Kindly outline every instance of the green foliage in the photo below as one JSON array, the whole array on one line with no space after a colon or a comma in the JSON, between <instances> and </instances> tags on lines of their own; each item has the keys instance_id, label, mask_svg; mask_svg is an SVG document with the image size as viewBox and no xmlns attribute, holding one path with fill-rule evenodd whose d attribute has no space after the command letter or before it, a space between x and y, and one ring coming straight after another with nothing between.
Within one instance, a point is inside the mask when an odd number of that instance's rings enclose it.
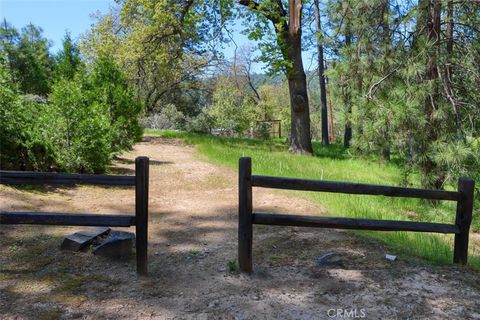
<instances>
[{"instance_id":1,"label":"green foliage","mask_svg":"<svg viewBox=\"0 0 480 320\"><path fill-rule=\"evenodd\" d=\"M429 1L423 1L419 6L409 3L394 7L390 1L369 1L356 0L351 2L330 1L327 7L331 31L341 35L327 44L338 53L328 72L332 103L342 125L351 121L353 130L352 152L364 154L380 154L388 161L392 157L403 162L405 175L416 171L420 172L422 185L429 188L438 188L455 183L458 177L464 175L475 176L479 170L475 152L470 140L480 134L479 90L472 89L479 84L480 72L473 62L479 58L478 48L479 36L473 30L480 20L479 5L474 3L452 4L453 10L449 13L448 2L442 2L438 14L442 27L439 42L429 39L428 29L434 27L426 24L428 14L434 14L435 10L427 11ZM452 14L454 23L452 48L448 49L448 14ZM402 30L396 35L394 30Z\"/></svg>"},{"instance_id":2,"label":"green foliage","mask_svg":"<svg viewBox=\"0 0 480 320\"><path fill-rule=\"evenodd\" d=\"M216 2L206 1L181 2L146 0L121 0L117 9L97 18L97 22L82 41L82 52L87 59L94 60L103 56L111 56L122 69L129 81L135 84L136 92L143 102L146 111L154 112L163 106L172 103L185 115L192 116L196 115L202 107L201 94L204 90L203 84L200 80L215 57L217 48L215 44L221 41L223 24L216 23L230 15L230 5L223 1Z\"/></svg>"},{"instance_id":3,"label":"green foliage","mask_svg":"<svg viewBox=\"0 0 480 320\"><path fill-rule=\"evenodd\" d=\"M7 169L40 170L48 170L53 163L51 143L45 139L43 131L43 124L49 120L45 110L47 106L43 103L39 103L26 98L23 100L9 75L5 64L5 60L0 56L0 163L0 167Z\"/></svg>"},{"instance_id":4,"label":"green foliage","mask_svg":"<svg viewBox=\"0 0 480 320\"><path fill-rule=\"evenodd\" d=\"M212 105L208 112L209 114L214 120L215 127L221 130L225 134L229 135L231 134L242 135L252 124L253 107L250 101L231 83L229 83L227 79L219 79L215 88Z\"/></svg>"},{"instance_id":5,"label":"green foliage","mask_svg":"<svg viewBox=\"0 0 480 320\"><path fill-rule=\"evenodd\" d=\"M270 123L262 122L257 126L256 131L256 136L261 139L265 140L270 138L270 134L272 126Z\"/></svg>"},{"instance_id":6,"label":"green foliage","mask_svg":"<svg viewBox=\"0 0 480 320\"><path fill-rule=\"evenodd\" d=\"M257 42L261 53L259 60L267 65L269 74L275 74L279 72L287 72L292 66L292 61L286 58L286 54L288 45L281 36L281 34L288 22L288 16L289 4L284 4L286 15L283 14L283 9L280 8L276 2L267 0L268 1L257 1L259 7L249 6L245 8L239 9L238 14L243 20L243 32L248 38ZM305 15L302 11L301 16ZM276 21L275 24L272 20Z\"/></svg>"},{"instance_id":7,"label":"green foliage","mask_svg":"<svg viewBox=\"0 0 480 320\"><path fill-rule=\"evenodd\" d=\"M215 120L206 110L202 110L196 117L190 117L186 119L185 126L185 130L189 132L200 133L211 133L211 132L215 125Z\"/></svg>"},{"instance_id":8,"label":"green foliage","mask_svg":"<svg viewBox=\"0 0 480 320\"><path fill-rule=\"evenodd\" d=\"M91 102L85 94L84 89L79 80L70 81L66 80L60 80L53 86L51 96L50 94L51 106L50 113L55 120L55 131L51 131L49 137L54 142L56 159L60 167L66 171L75 172L104 172L109 161L112 150L112 130L108 110L108 106L95 101Z\"/></svg>"},{"instance_id":9,"label":"green foliage","mask_svg":"<svg viewBox=\"0 0 480 320\"><path fill-rule=\"evenodd\" d=\"M227 267L230 272L235 272L239 270L239 268L237 264L237 261L235 260L229 260L227 263Z\"/></svg>"},{"instance_id":10,"label":"green foliage","mask_svg":"<svg viewBox=\"0 0 480 320\"><path fill-rule=\"evenodd\" d=\"M18 111L20 103L18 94L5 67L5 58L1 57L0 64L0 125L0 149L1 163L11 163L12 161L11 156L14 155L16 150L20 143L16 137L17 131L22 121L18 117L22 115Z\"/></svg>"},{"instance_id":11,"label":"green foliage","mask_svg":"<svg viewBox=\"0 0 480 320\"><path fill-rule=\"evenodd\" d=\"M51 131L49 137L54 142L56 159L60 168L67 171L84 172L104 172L112 154L131 147L133 143L140 140L142 133L138 118L141 111L141 105L135 100L134 95L124 76L111 58L99 58L91 67L91 72L77 72L72 81L65 78L57 81L53 86L50 97L51 105L50 115L54 118L53 122L55 130Z\"/></svg>"},{"instance_id":12,"label":"green foliage","mask_svg":"<svg viewBox=\"0 0 480 320\"><path fill-rule=\"evenodd\" d=\"M100 59L86 68L80 68L81 63L70 48L67 39L64 44L65 50L59 57L58 79L53 85L48 100L37 95L21 95L12 76L12 69L8 67L11 61L2 55L0 62L0 124L0 167L5 169L38 170L44 171L61 170L72 172L104 172L112 154L130 147L142 137L142 131L138 119L142 108L135 98L133 92L121 71L110 59Z\"/></svg>"},{"instance_id":13,"label":"green foliage","mask_svg":"<svg viewBox=\"0 0 480 320\"><path fill-rule=\"evenodd\" d=\"M111 57L99 57L93 67L93 72L87 80L88 84L86 89L88 90L87 94L90 100L102 105L108 106L108 116L110 120L112 139L112 143L111 147L114 152L130 148L133 143L141 140L142 132L139 122L139 115L142 110L142 106L135 97L134 91L129 85L127 79L118 66Z\"/></svg>"},{"instance_id":14,"label":"green foliage","mask_svg":"<svg viewBox=\"0 0 480 320\"><path fill-rule=\"evenodd\" d=\"M11 75L14 82L18 84L20 90L24 93L46 96L50 90L51 79L54 62L49 52L49 41L42 36L43 30L33 24L29 24L22 29L20 34L15 28L9 26L4 19L3 28L0 29L0 47L5 50Z\"/></svg>"},{"instance_id":15,"label":"green foliage","mask_svg":"<svg viewBox=\"0 0 480 320\"><path fill-rule=\"evenodd\" d=\"M57 54L56 59L55 76L58 78L64 78L69 80L73 79L76 73L82 65L80 54L79 46L71 39L70 33L67 32L64 38L63 43L63 47L62 51Z\"/></svg>"},{"instance_id":16,"label":"green foliage","mask_svg":"<svg viewBox=\"0 0 480 320\"><path fill-rule=\"evenodd\" d=\"M287 135L291 129L290 104L290 99L288 89L288 84L284 81L278 84L264 84L258 87L258 91L261 97L260 101L254 109L255 114L255 118L257 121L270 120L281 120L282 134Z\"/></svg>"}]
</instances>

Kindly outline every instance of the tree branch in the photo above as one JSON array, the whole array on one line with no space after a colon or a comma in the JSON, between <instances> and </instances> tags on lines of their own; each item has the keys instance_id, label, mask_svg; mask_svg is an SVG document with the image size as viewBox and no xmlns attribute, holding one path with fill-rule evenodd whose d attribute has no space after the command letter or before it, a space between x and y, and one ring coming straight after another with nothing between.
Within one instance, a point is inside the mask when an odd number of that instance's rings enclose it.
<instances>
[{"instance_id":1,"label":"tree branch","mask_svg":"<svg viewBox=\"0 0 480 320\"><path fill-rule=\"evenodd\" d=\"M281 21L280 17L285 17L287 13L286 12L282 5L281 0L275 0L275 4L276 3L278 8L278 12L272 12L267 10L259 3L253 0L237 0L239 4L249 8L262 14L269 20L273 23L276 24L280 22Z\"/></svg>"}]
</instances>

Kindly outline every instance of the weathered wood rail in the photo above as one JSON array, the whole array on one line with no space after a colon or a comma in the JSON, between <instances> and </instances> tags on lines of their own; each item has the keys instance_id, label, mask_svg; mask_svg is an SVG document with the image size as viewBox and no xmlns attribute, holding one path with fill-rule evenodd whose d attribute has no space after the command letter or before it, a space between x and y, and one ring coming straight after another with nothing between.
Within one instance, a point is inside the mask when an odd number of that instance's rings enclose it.
<instances>
[{"instance_id":1,"label":"weathered wood rail","mask_svg":"<svg viewBox=\"0 0 480 320\"><path fill-rule=\"evenodd\" d=\"M135 176L76 174L14 171L0 170L0 184L13 184L17 185L28 184L71 185L82 184L116 186L135 186L135 215L121 215L78 213L36 212L0 212L0 225L7 224L59 225L70 226L85 226L136 227L136 254L137 274L146 275L148 271L148 201L149 179L149 157L136 157L135 162Z\"/></svg>"},{"instance_id":2,"label":"weathered wood rail","mask_svg":"<svg viewBox=\"0 0 480 320\"><path fill-rule=\"evenodd\" d=\"M245 157L239 159L239 217L238 240L238 257L240 269L245 272L252 272L253 268L252 256L253 224L308 227L386 231L403 231L455 234L453 261L455 263L467 264L468 253L469 231L472 219L474 188L474 180L470 178L460 178L458 182L458 191L433 190L342 182L313 180L263 176L252 176L252 169L251 158ZM364 195L381 195L391 197L405 197L438 200L457 201L455 224L449 224L409 221L382 220L347 218L321 217L253 212L252 187L258 187L282 189Z\"/></svg>"}]
</instances>

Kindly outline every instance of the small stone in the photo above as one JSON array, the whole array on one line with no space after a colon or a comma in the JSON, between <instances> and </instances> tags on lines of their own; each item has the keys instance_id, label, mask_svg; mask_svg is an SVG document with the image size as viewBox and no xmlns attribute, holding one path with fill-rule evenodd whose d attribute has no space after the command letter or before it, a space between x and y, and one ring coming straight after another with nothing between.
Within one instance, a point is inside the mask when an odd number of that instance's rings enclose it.
<instances>
[{"instance_id":1,"label":"small stone","mask_svg":"<svg viewBox=\"0 0 480 320\"><path fill-rule=\"evenodd\" d=\"M331 251L314 260L315 263L319 265L330 266L343 266L343 261L339 258L335 252Z\"/></svg>"},{"instance_id":2,"label":"small stone","mask_svg":"<svg viewBox=\"0 0 480 320\"><path fill-rule=\"evenodd\" d=\"M135 236L132 232L118 231L112 231L107 239L103 243L93 249L93 254L111 258L125 258L131 256L132 252L133 243L134 243Z\"/></svg>"},{"instance_id":3,"label":"small stone","mask_svg":"<svg viewBox=\"0 0 480 320\"><path fill-rule=\"evenodd\" d=\"M108 234L112 230L108 227L101 227L90 230L83 230L70 235L66 237L61 245L60 249L62 250L79 251L85 249L89 244L93 243L95 239L101 236Z\"/></svg>"}]
</instances>

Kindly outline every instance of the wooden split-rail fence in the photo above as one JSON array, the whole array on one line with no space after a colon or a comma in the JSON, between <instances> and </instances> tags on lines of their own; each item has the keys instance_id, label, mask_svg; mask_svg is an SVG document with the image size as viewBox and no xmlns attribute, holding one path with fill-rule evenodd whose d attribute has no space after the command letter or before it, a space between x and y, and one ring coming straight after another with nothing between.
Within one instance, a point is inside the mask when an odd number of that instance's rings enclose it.
<instances>
[{"instance_id":1,"label":"wooden split-rail fence","mask_svg":"<svg viewBox=\"0 0 480 320\"><path fill-rule=\"evenodd\" d=\"M467 264L469 231L472 219L474 188L474 180L470 178L460 178L458 182L458 191L433 190L343 182L314 180L252 175L252 167L251 158L244 157L239 159L239 213L238 236L238 257L240 269L245 272L252 272L252 258L253 224L308 227L389 231L404 231L454 234L454 246L453 263ZM391 197L403 197L453 201L457 202L455 224L450 224L408 221L382 220L307 216L286 214L258 213L253 211L252 196L252 187L257 187L281 189L365 195L381 195Z\"/></svg>"},{"instance_id":2,"label":"wooden split-rail fence","mask_svg":"<svg viewBox=\"0 0 480 320\"><path fill-rule=\"evenodd\" d=\"M136 227L136 253L137 273L141 275L147 274L148 220L149 165L149 159L145 157L136 157L135 162L135 176L115 175L73 174L43 172L35 172L0 170L0 184L12 184L16 185L33 184L60 185L71 185L82 184L116 186L135 186L135 215L98 214L82 213L32 212L0 212L0 224L62 225L67 226L83 226Z\"/></svg>"},{"instance_id":3,"label":"wooden split-rail fence","mask_svg":"<svg viewBox=\"0 0 480 320\"><path fill-rule=\"evenodd\" d=\"M251 158L244 157L239 160L239 213L238 236L238 257L240 269L245 272L253 272L252 258L253 224L366 230L428 232L450 234L455 234L453 259L454 263L466 264L468 256L469 229L472 220L474 185L474 180L469 178L459 178L457 191L431 190L344 182L326 181L252 175ZM457 206L455 224L432 223L428 222L323 217L253 212L252 189L254 187L366 195L380 195L392 197L405 197L435 200L457 201ZM135 216L121 215L26 212L0 212L0 224L31 224L81 226L104 226L123 227L136 226L136 245L137 273L147 274L148 199L149 158L139 156L135 161L135 176L119 176L13 171L0 170L0 184L81 184L127 186L135 186Z\"/></svg>"}]
</instances>

